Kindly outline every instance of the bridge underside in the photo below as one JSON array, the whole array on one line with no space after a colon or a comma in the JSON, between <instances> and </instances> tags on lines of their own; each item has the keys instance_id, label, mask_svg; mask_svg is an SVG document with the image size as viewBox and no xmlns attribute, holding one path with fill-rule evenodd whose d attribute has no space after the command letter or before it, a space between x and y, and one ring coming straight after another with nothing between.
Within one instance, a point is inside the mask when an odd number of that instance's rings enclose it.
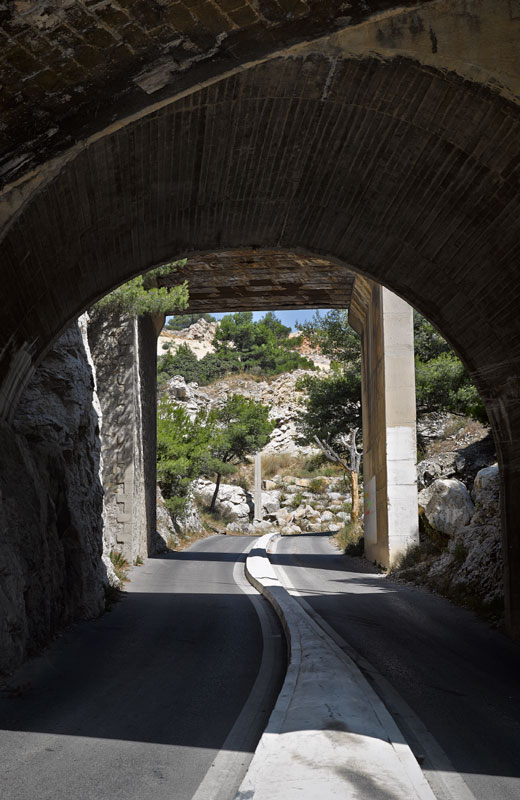
<instances>
[{"instance_id":1,"label":"bridge underside","mask_svg":"<svg viewBox=\"0 0 520 800\"><path fill-rule=\"evenodd\" d=\"M241 251L206 253L201 258L190 257L185 265L158 280L160 286L174 286L186 281L189 287L189 311L194 312L217 312L226 311L331 308L349 309L356 274L344 266L332 263L324 259L301 256L295 253L270 250L245 250Z\"/></svg>"}]
</instances>

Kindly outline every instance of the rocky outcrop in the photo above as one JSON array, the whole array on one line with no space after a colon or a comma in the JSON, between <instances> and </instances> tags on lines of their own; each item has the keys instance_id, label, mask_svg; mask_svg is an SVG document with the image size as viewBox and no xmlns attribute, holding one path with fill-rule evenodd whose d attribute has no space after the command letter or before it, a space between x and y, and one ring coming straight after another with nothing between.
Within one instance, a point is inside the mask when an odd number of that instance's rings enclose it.
<instances>
[{"instance_id":1,"label":"rocky outcrop","mask_svg":"<svg viewBox=\"0 0 520 800\"><path fill-rule=\"evenodd\" d=\"M485 426L447 414L435 414L420 422L418 426L420 439L427 444L428 457L418 464L419 509L423 523L421 542L422 557L414 563L414 557L405 557L404 568L396 574L405 579L426 585L450 598L482 611L489 615L500 615L500 608L503 601L503 564L499 502L499 475L492 437Z\"/></svg>"},{"instance_id":2,"label":"rocky outcrop","mask_svg":"<svg viewBox=\"0 0 520 800\"><path fill-rule=\"evenodd\" d=\"M499 507L499 474L497 464L477 472L473 492L474 510L468 524L459 527L451 537L447 550L429 569L428 580L433 584L437 584L450 596L464 600L477 598L482 604L489 606L500 602L503 596L503 562Z\"/></svg>"},{"instance_id":3,"label":"rocky outcrop","mask_svg":"<svg viewBox=\"0 0 520 800\"><path fill-rule=\"evenodd\" d=\"M266 481L270 488L262 491L262 522L254 521L254 505L252 495L236 485L221 484L215 508L224 521L228 532L256 533L277 530L284 535L306 532L338 531L343 524L350 519L350 494L345 492L342 478L299 479L291 476L278 476L272 481ZM204 479L200 479L193 484L193 492L197 500L202 506L209 507L215 488L215 483Z\"/></svg>"},{"instance_id":4,"label":"rocky outcrop","mask_svg":"<svg viewBox=\"0 0 520 800\"><path fill-rule=\"evenodd\" d=\"M58 630L75 618L96 616L103 610L106 573L101 560L103 528L103 493L100 480L100 411L96 401L94 379L86 334L86 316L67 330L51 349L35 373L20 402L12 426L1 424L0 432L0 672L10 671L28 655L41 649Z\"/></svg>"},{"instance_id":5,"label":"rocky outcrop","mask_svg":"<svg viewBox=\"0 0 520 800\"><path fill-rule=\"evenodd\" d=\"M247 398L258 401L270 407L269 419L276 424L268 443L262 453L287 453L293 455L307 455L317 452L316 448L307 445L303 446L298 444L298 434L296 424L301 411L301 403L305 394L296 388L297 381L310 372L306 370L296 370L292 372L282 374L271 380L256 381L252 376L229 376L203 388L194 382L188 383L179 375L168 380L167 391L172 401L179 402L193 420L199 410L222 405L233 394L239 394Z\"/></svg>"},{"instance_id":6,"label":"rocky outcrop","mask_svg":"<svg viewBox=\"0 0 520 800\"><path fill-rule=\"evenodd\" d=\"M451 479L438 479L421 493L420 502L424 502L425 494L428 498L424 511L429 524L436 530L449 536L453 535L461 528L469 523L473 515L474 506L469 493L462 481Z\"/></svg>"},{"instance_id":7,"label":"rocky outcrop","mask_svg":"<svg viewBox=\"0 0 520 800\"><path fill-rule=\"evenodd\" d=\"M187 344L199 360L209 353L213 353L215 349L212 344L218 323L216 322L208 322L203 319L201 319L187 328L177 331L172 331L164 329L158 337L157 346L157 354L162 355L166 352L175 352L181 344Z\"/></svg>"},{"instance_id":8,"label":"rocky outcrop","mask_svg":"<svg viewBox=\"0 0 520 800\"><path fill-rule=\"evenodd\" d=\"M249 531L250 516L253 510L252 496L241 487L236 485L221 484L215 506L216 511L226 520L234 526L229 529L235 532L241 531L245 532ZM202 506L209 507L217 484L202 478L192 483L192 490L195 497Z\"/></svg>"}]
</instances>

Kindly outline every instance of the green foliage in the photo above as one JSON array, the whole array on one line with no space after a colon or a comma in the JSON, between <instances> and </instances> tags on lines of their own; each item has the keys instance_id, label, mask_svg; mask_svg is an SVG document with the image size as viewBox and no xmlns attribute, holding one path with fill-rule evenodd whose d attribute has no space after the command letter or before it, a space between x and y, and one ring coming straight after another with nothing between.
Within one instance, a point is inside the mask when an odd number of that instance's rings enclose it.
<instances>
[{"instance_id":1,"label":"green foliage","mask_svg":"<svg viewBox=\"0 0 520 800\"><path fill-rule=\"evenodd\" d=\"M314 369L314 365L291 349L296 341L288 338L291 329L284 326L272 312L267 313L259 322L253 322L251 312L243 312L225 316L219 324L213 343L217 352L208 354L198 361L187 345L181 345L175 354L167 353L158 358L158 384L175 375L182 375L188 382L195 381L200 385L206 385L226 375L244 372L271 376L298 368Z\"/></svg>"},{"instance_id":2,"label":"green foliage","mask_svg":"<svg viewBox=\"0 0 520 800\"><path fill-rule=\"evenodd\" d=\"M292 349L293 343L289 338L290 329L282 324L271 311L260 320L253 323L252 312L238 312L224 317L218 326L213 343L215 347L217 358L227 360L231 371L248 372L270 376L300 368L305 369L314 369L314 364Z\"/></svg>"},{"instance_id":3,"label":"green foliage","mask_svg":"<svg viewBox=\"0 0 520 800\"><path fill-rule=\"evenodd\" d=\"M169 352L158 357L157 367L158 373L158 383L161 384L167 379L177 375L182 375L187 382L196 381L200 383L199 376L200 373L199 362L196 356L188 345L184 343L180 345L175 353Z\"/></svg>"},{"instance_id":4,"label":"green foliage","mask_svg":"<svg viewBox=\"0 0 520 800\"><path fill-rule=\"evenodd\" d=\"M316 494L325 494L327 491L328 485L326 481L321 477L316 477L312 479L309 487L310 491Z\"/></svg>"},{"instance_id":5,"label":"green foliage","mask_svg":"<svg viewBox=\"0 0 520 800\"><path fill-rule=\"evenodd\" d=\"M269 408L256 401L234 393L222 407L211 409L207 417L207 425L211 426L213 431L210 446L213 457L223 464L243 462L248 455L262 449L267 443L274 426L268 419Z\"/></svg>"},{"instance_id":6,"label":"green foliage","mask_svg":"<svg viewBox=\"0 0 520 800\"><path fill-rule=\"evenodd\" d=\"M183 309L187 307L188 301L188 287L187 282L175 287L157 287L157 278L169 273L178 265L186 262L172 262L138 276L125 283L103 297L95 304L95 308L101 311L114 311L125 312L136 316L140 316L146 313L159 314L171 313L176 308Z\"/></svg>"},{"instance_id":7,"label":"green foliage","mask_svg":"<svg viewBox=\"0 0 520 800\"><path fill-rule=\"evenodd\" d=\"M159 404L157 424L157 477L167 507L174 516L180 516L186 507L189 484L203 473L207 458L210 430L205 425L205 415L199 415L193 422L183 408L172 403L164 395Z\"/></svg>"},{"instance_id":8,"label":"green foliage","mask_svg":"<svg viewBox=\"0 0 520 800\"><path fill-rule=\"evenodd\" d=\"M314 435L327 442L337 451L342 452L345 445L344 440L346 435L352 428L361 427L361 375L358 363L346 362L342 367L326 377L305 376L298 384L298 388L304 389L307 393L305 408L297 424L299 433L305 441L312 441Z\"/></svg>"},{"instance_id":9,"label":"green foliage","mask_svg":"<svg viewBox=\"0 0 520 800\"><path fill-rule=\"evenodd\" d=\"M109 557L111 561L114 568L115 573L118 579L122 582L128 581L127 575L130 565L126 558L124 557L122 553L115 551L110 551Z\"/></svg>"},{"instance_id":10,"label":"green foliage","mask_svg":"<svg viewBox=\"0 0 520 800\"><path fill-rule=\"evenodd\" d=\"M305 338L309 340L313 347L319 347L322 353L332 360L333 370L336 364L340 369L344 363L360 363L360 340L358 334L348 325L348 314L346 310L335 309L323 314L317 310L312 320L297 326Z\"/></svg>"},{"instance_id":11,"label":"green foliage","mask_svg":"<svg viewBox=\"0 0 520 800\"><path fill-rule=\"evenodd\" d=\"M483 422L488 419L481 399L475 386L460 360L449 345L431 324L414 310L415 375L416 379L416 401L418 414L442 411L469 416Z\"/></svg>"},{"instance_id":12,"label":"green foliage","mask_svg":"<svg viewBox=\"0 0 520 800\"><path fill-rule=\"evenodd\" d=\"M446 340L441 336L431 323L414 310L413 315L414 339L414 344L415 356L422 362L427 362L438 357L444 353L448 353L452 354L453 352Z\"/></svg>"},{"instance_id":13,"label":"green foliage","mask_svg":"<svg viewBox=\"0 0 520 800\"><path fill-rule=\"evenodd\" d=\"M176 331L185 329L202 319L208 322L214 322L216 318L207 313L193 313L191 314L176 315L169 318L165 326L165 329L171 331Z\"/></svg>"},{"instance_id":14,"label":"green foliage","mask_svg":"<svg viewBox=\"0 0 520 800\"><path fill-rule=\"evenodd\" d=\"M455 414L472 417L484 423L487 419L485 410L481 399L475 386L472 382L461 361L450 351L441 354L424 363L416 356L415 365L417 414L438 411L448 411Z\"/></svg>"},{"instance_id":15,"label":"green foliage","mask_svg":"<svg viewBox=\"0 0 520 800\"><path fill-rule=\"evenodd\" d=\"M304 441L311 441L314 435L328 442L333 448L341 453L344 446L344 437L353 428L361 428L361 374L359 338L347 323L347 312L335 310L323 315L317 312L312 321L299 327L303 334L316 346L332 359L332 373L326 377L306 376L299 385L308 392L305 410L299 423L299 431ZM462 363L436 329L419 314L414 312L416 391L417 414L422 414L437 411L451 412L486 421L486 414L480 397Z\"/></svg>"},{"instance_id":16,"label":"green foliage","mask_svg":"<svg viewBox=\"0 0 520 800\"><path fill-rule=\"evenodd\" d=\"M253 400L249 400L235 394L220 408L201 411L192 422L184 409L163 397L159 405L157 435L157 475L166 505L174 516L180 516L186 507L189 484L201 475L226 475L235 471L235 465L245 460L249 454L261 449L267 442L273 426L268 419L268 408Z\"/></svg>"},{"instance_id":17,"label":"green foliage","mask_svg":"<svg viewBox=\"0 0 520 800\"><path fill-rule=\"evenodd\" d=\"M207 354L199 361L188 345L183 343L179 347L175 353L168 353L159 356L157 365L159 386L163 385L166 380L176 375L181 375L188 382L194 381L203 386L227 374L239 372L241 367L239 359L233 351L219 355L212 353Z\"/></svg>"},{"instance_id":18,"label":"green foliage","mask_svg":"<svg viewBox=\"0 0 520 800\"><path fill-rule=\"evenodd\" d=\"M300 491L298 491L292 496L291 501L291 506L293 510L296 510L302 503L304 498L303 497L303 493Z\"/></svg>"},{"instance_id":19,"label":"green foliage","mask_svg":"<svg viewBox=\"0 0 520 800\"><path fill-rule=\"evenodd\" d=\"M345 555L353 557L360 557L364 555L364 543L363 526L361 520L350 521L336 534L335 538L338 545Z\"/></svg>"}]
</instances>

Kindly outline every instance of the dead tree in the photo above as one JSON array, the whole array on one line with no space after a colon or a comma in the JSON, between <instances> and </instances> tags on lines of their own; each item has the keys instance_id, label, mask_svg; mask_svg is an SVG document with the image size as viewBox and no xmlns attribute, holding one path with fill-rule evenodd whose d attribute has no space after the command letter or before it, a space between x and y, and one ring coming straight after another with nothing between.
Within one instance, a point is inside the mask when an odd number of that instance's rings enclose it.
<instances>
[{"instance_id":1,"label":"dead tree","mask_svg":"<svg viewBox=\"0 0 520 800\"><path fill-rule=\"evenodd\" d=\"M350 474L352 486L352 501L351 518L354 523L359 519L359 502L358 479L361 456L357 449L356 438L358 427L351 431L349 438L349 457L350 465L337 453L335 452L329 444L321 441L316 434L314 439L325 456L329 460L340 465L344 470Z\"/></svg>"}]
</instances>

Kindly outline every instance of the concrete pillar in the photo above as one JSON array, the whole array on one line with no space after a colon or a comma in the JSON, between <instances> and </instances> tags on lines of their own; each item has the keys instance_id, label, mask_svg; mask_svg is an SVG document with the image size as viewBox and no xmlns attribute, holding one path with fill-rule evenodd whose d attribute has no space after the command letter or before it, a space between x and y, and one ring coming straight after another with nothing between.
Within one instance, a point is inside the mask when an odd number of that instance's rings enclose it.
<instances>
[{"instance_id":1,"label":"concrete pillar","mask_svg":"<svg viewBox=\"0 0 520 800\"><path fill-rule=\"evenodd\" d=\"M255 475L254 498L254 522L261 522L263 518L262 495L261 459L261 453L255 453Z\"/></svg>"},{"instance_id":2,"label":"concrete pillar","mask_svg":"<svg viewBox=\"0 0 520 800\"><path fill-rule=\"evenodd\" d=\"M364 509L365 553L368 558L387 567L392 565L410 545L419 542L416 470L416 432L413 319L411 306L385 288L358 276L355 283L349 315L350 324L361 335L362 351L362 398L364 455L363 472L365 490Z\"/></svg>"}]
</instances>

